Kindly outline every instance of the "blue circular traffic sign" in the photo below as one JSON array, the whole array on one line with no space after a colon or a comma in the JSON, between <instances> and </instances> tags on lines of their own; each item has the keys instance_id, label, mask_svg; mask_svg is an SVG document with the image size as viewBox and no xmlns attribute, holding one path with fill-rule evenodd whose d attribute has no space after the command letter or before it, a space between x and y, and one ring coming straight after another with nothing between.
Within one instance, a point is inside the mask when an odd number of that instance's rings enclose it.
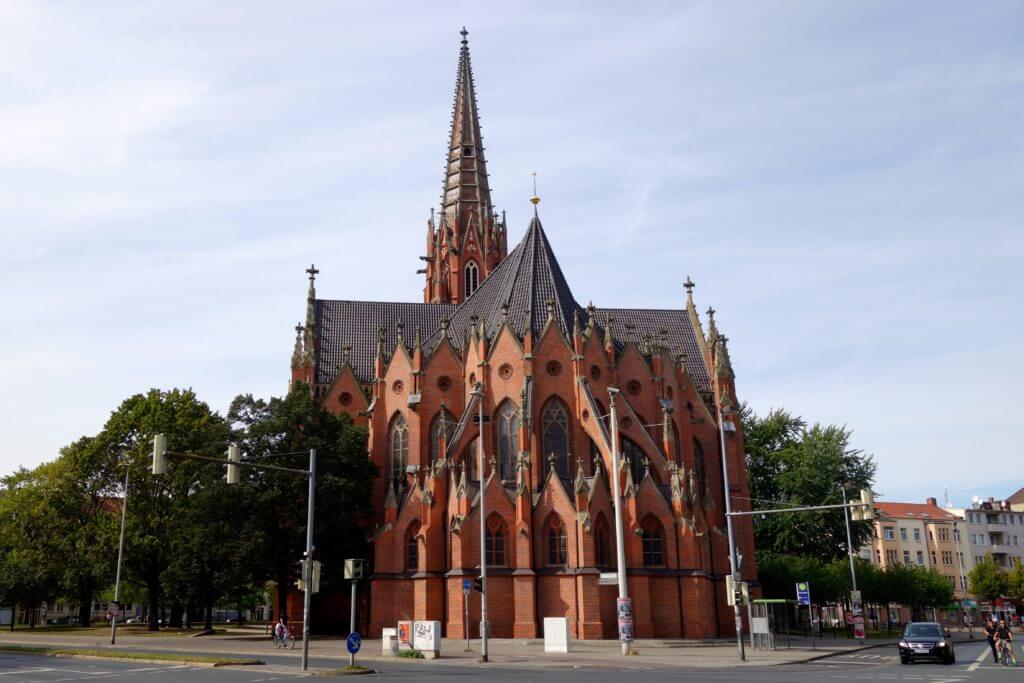
<instances>
[{"instance_id":1,"label":"blue circular traffic sign","mask_svg":"<svg viewBox=\"0 0 1024 683\"><path fill-rule=\"evenodd\" d=\"M464 593L469 593L472 589L472 580L469 578L465 578L462 585Z\"/></svg>"},{"instance_id":2,"label":"blue circular traffic sign","mask_svg":"<svg viewBox=\"0 0 1024 683\"><path fill-rule=\"evenodd\" d=\"M350 654L355 654L361 649L361 637L358 632L353 632L348 637L346 643L347 649Z\"/></svg>"}]
</instances>

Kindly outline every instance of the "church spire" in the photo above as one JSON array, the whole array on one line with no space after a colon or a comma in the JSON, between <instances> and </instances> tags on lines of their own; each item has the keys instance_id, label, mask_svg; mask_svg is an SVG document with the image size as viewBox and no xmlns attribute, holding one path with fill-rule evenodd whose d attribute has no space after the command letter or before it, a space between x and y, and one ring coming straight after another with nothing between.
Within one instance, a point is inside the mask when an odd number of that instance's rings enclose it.
<instances>
[{"instance_id":1,"label":"church spire","mask_svg":"<svg viewBox=\"0 0 1024 683\"><path fill-rule=\"evenodd\" d=\"M441 213L428 241L427 253L423 258L428 266L420 271L425 274L424 301L428 303L462 303L508 254L503 221L499 224L494 215L468 43L468 32L463 26L459 57L441 203Z\"/></svg>"}]
</instances>

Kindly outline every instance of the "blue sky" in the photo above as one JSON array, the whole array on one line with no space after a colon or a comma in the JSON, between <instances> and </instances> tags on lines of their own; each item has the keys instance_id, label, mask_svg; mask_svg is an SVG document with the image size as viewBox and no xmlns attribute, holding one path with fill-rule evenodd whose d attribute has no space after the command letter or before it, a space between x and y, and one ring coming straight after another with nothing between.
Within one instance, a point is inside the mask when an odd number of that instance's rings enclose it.
<instances>
[{"instance_id":1,"label":"blue sky","mask_svg":"<svg viewBox=\"0 0 1024 683\"><path fill-rule=\"evenodd\" d=\"M1017 402L1024 378L1021 255L1024 244L1024 6L1016 2L871 2L471 3L209 2L69 3L8 0L0 6L0 286L4 310L0 346L0 473L53 458L61 444L97 430L123 397L150 387L190 386L219 411L238 393L278 394L285 390L294 325L304 313L305 267L316 261L322 297L419 300L419 263L428 209L438 204L461 25L468 27L495 204L507 211L513 242L528 224L531 171L537 170L544 225L578 299L602 306L680 307L686 274L694 277L698 306L714 305L730 344L740 396L761 412L781 405L814 421L847 423L879 463L878 491L887 499L920 500L949 486L954 502L1010 493L1022 484ZM385 249L386 262L366 257Z\"/></svg>"}]
</instances>

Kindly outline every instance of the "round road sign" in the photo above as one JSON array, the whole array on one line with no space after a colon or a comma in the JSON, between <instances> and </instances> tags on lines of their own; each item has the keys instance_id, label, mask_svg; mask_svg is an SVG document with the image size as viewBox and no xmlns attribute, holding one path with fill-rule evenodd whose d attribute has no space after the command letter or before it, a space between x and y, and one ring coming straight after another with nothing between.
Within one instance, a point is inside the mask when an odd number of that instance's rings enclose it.
<instances>
[{"instance_id":1,"label":"round road sign","mask_svg":"<svg viewBox=\"0 0 1024 683\"><path fill-rule=\"evenodd\" d=\"M464 578L462 586L464 594L469 594L472 590L472 580L469 578Z\"/></svg>"},{"instance_id":2,"label":"round road sign","mask_svg":"<svg viewBox=\"0 0 1024 683\"><path fill-rule=\"evenodd\" d=\"M358 632L353 632L348 637L346 643L347 649L350 654L355 654L361 649L361 637Z\"/></svg>"}]
</instances>

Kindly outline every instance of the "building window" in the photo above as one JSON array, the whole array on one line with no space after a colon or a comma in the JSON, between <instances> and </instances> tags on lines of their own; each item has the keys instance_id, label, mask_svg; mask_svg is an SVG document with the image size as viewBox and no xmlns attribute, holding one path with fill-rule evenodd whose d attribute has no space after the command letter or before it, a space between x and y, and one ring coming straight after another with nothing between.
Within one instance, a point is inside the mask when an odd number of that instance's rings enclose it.
<instances>
[{"instance_id":1,"label":"building window","mask_svg":"<svg viewBox=\"0 0 1024 683\"><path fill-rule=\"evenodd\" d=\"M431 465L436 463L440 455L440 438L442 433L444 434L446 443L449 447L457 424L455 416L446 409L442 409L434 418L431 425L431 446L430 459Z\"/></svg>"},{"instance_id":2,"label":"building window","mask_svg":"<svg viewBox=\"0 0 1024 683\"><path fill-rule=\"evenodd\" d=\"M939 540L942 542L948 542L949 538L949 529L944 527L939 529Z\"/></svg>"},{"instance_id":3,"label":"building window","mask_svg":"<svg viewBox=\"0 0 1024 683\"><path fill-rule=\"evenodd\" d=\"M413 522L410 526L406 534L405 543L405 568L409 571L417 571L419 568L419 558L418 551L419 545L418 540L420 525L418 522Z\"/></svg>"},{"instance_id":4,"label":"building window","mask_svg":"<svg viewBox=\"0 0 1024 683\"><path fill-rule=\"evenodd\" d=\"M877 564L882 564L882 560L881 551L876 549L875 551Z\"/></svg>"},{"instance_id":5,"label":"building window","mask_svg":"<svg viewBox=\"0 0 1024 683\"><path fill-rule=\"evenodd\" d=\"M883 530L884 540L890 541L895 540L894 527L884 527Z\"/></svg>"},{"instance_id":6,"label":"building window","mask_svg":"<svg viewBox=\"0 0 1024 683\"><path fill-rule=\"evenodd\" d=\"M641 534L643 561L643 566L664 566L663 535L661 524L651 516L642 524Z\"/></svg>"},{"instance_id":7,"label":"building window","mask_svg":"<svg viewBox=\"0 0 1024 683\"><path fill-rule=\"evenodd\" d=\"M944 566L953 566L953 556L951 551L942 551L942 562Z\"/></svg>"},{"instance_id":8,"label":"building window","mask_svg":"<svg viewBox=\"0 0 1024 683\"><path fill-rule=\"evenodd\" d=\"M595 524L595 565L599 567L606 567L611 566L611 558L610 537L609 528L606 520L603 515L599 515Z\"/></svg>"},{"instance_id":9,"label":"building window","mask_svg":"<svg viewBox=\"0 0 1024 683\"><path fill-rule=\"evenodd\" d=\"M936 566L937 564L936 553L933 549L930 553L931 564L932 566Z\"/></svg>"},{"instance_id":10,"label":"building window","mask_svg":"<svg viewBox=\"0 0 1024 683\"><path fill-rule=\"evenodd\" d=\"M518 407L512 401L505 401L500 405L496 418L497 428L496 433L497 439L498 461L500 476L503 481L510 481L515 479L515 465L518 451L520 423Z\"/></svg>"},{"instance_id":11,"label":"building window","mask_svg":"<svg viewBox=\"0 0 1024 683\"><path fill-rule=\"evenodd\" d=\"M486 555L486 561L488 566L502 567L506 565L506 542L507 536L504 523L498 516L492 516L488 521L485 533Z\"/></svg>"},{"instance_id":12,"label":"building window","mask_svg":"<svg viewBox=\"0 0 1024 683\"><path fill-rule=\"evenodd\" d=\"M548 523L546 536L547 544L547 564L550 566L564 566L568 564L567 554L567 538L564 526L561 524L560 520L555 519Z\"/></svg>"},{"instance_id":13,"label":"building window","mask_svg":"<svg viewBox=\"0 0 1024 683\"><path fill-rule=\"evenodd\" d=\"M471 295L478 288L479 282L479 273L478 268L475 262L470 261L465 268L465 284L466 296Z\"/></svg>"},{"instance_id":14,"label":"building window","mask_svg":"<svg viewBox=\"0 0 1024 683\"><path fill-rule=\"evenodd\" d=\"M920 543L922 540L920 529L915 528L913 531L914 541Z\"/></svg>"},{"instance_id":15,"label":"building window","mask_svg":"<svg viewBox=\"0 0 1024 683\"><path fill-rule=\"evenodd\" d=\"M906 566L911 564L910 551L904 550L903 553L903 562Z\"/></svg>"},{"instance_id":16,"label":"building window","mask_svg":"<svg viewBox=\"0 0 1024 683\"><path fill-rule=\"evenodd\" d=\"M557 398L552 398L544 406L541 417L542 429L542 448L545 459L554 456L554 466L558 476L564 479L570 478L569 465L569 451L570 447L568 410L563 402ZM547 473L549 465L544 469Z\"/></svg>"},{"instance_id":17,"label":"building window","mask_svg":"<svg viewBox=\"0 0 1024 683\"><path fill-rule=\"evenodd\" d=\"M897 564L897 551L892 549L886 549L886 562L887 566L892 566Z\"/></svg>"},{"instance_id":18,"label":"building window","mask_svg":"<svg viewBox=\"0 0 1024 683\"><path fill-rule=\"evenodd\" d=\"M681 450L681 446L679 437L679 433L674 420L669 419L670 431L672 440L673 454L674 461L676 465L682 465Z\"/></svg>"},{"instance_id":19,"label":"building window","mask_svg":"<svg viewBox=\"0 0 1024 683\"><path fill-rule=\"evenodd\" d=\"M400 481L404 474L408 459L408 429L405 417L400 413L393 418L391 429L389 430L390 452L389 464L390 470L390 475L393 480Z\"/></svg>"},{"instance_id":20,"label":"building window","mask_svg":"<svg viewBox=\"0 0 1024 683\"><path fill-rule=\"evenodd\" d=\"M695 438L693 439L694 459L694 469L695 475L699 483L703 485L705 477L705 462L704 451L700 442Z\"/></svg>"},{"instance_id":21,"label":"building window","mask_svg":"<svg viewBox=\"0 0 1024 683\"><path fill-rule=\"evenodd\" d=\"M925 562L924 555L923 551L917 551L916 556L917 565L924 566Z\"/></svg>"},{"instance_id":22,"label":"building window","mask_svg":"<svg viewBox=\"0 0 1024 683\"><path fill-rule=\"evenodd\" d=\"M908 540L907 529L904 527L900 527L900 540L902 541L906 541Z\"/></svg>"}]
</instances>

